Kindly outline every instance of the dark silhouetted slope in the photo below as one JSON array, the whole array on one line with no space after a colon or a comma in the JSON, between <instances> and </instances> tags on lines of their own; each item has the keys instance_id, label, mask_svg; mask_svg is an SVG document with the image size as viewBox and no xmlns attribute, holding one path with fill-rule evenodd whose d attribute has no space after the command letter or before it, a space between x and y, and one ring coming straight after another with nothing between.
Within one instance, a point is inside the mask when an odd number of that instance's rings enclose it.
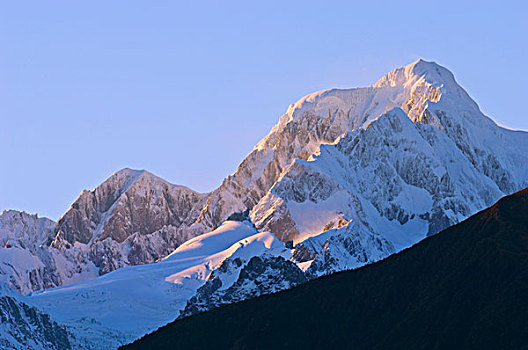
<instances>
[{"instance_id":1,"label":"dark silhouetted slope","mask_svg":"<svg viewBox=\"0 0 528 350\"><path fill-rule=\"evenodd\" d=\"M200 348L231 349L285 348L292 349L325 348L528 348L528 188L513 195L504 198L491 207L448 229L410 248L383 261L354 271L344 272L317 279L291 290L223 307L174 322L126 347L132 349L159 349L163 348L196 349Z\"/></svg>"}]
</instances>

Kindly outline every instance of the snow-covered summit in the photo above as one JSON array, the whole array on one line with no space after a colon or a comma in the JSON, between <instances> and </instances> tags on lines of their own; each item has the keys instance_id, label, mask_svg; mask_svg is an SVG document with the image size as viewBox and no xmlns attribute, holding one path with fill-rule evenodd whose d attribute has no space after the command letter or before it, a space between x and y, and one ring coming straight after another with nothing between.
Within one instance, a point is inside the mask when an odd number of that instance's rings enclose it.
<instances>
[{"instance_id":1,"label":"snow-covered summit","mask_svg":"<svg viewBox=\"0 0 528 350\"><path fill-rule=\"evenodd\" d=\"M396 108L400 108L412 122L433 127L447 136L478 170L494 180L504 193L509 193L526 183L528 175L524 161L528 152L525 132L514 134L499 127L479 110L477 105L457 82L449 70L433 62L420 60L390 72L369 87L346 89L329 89L309 94L290 106L267 136L260 141L232 175L225 179L221 186L210 194L205 207L196 222L207 227L214 226L226 218L231 211L255 207L281 177L295 159L308 160L323 144L334 144L346 133L367 128L382 115ZM283 225L294 226L289 217L281 215ZM512 143L505 141L512 138L516 140ZM281 231L274 230L280 237Z\"/></svg>"},{"instance_id":2,"label":"snow-covered summit","mask_svg":"<svg viewBox=\"0 0 528 350\"><path fill-rule=\"evenodd\" d=\"M435 86L445 86L449 88L454 87L458 85L455 80L454 75L447 69L435 62L426 61L422 59L418 59L418 60L406 66L395 69L385 75L372 85L373 88L378 88L402 86L405 88L410 87L420 80L426 81Z\"/></svg>"},{"instance_id":3,"label":"snow-covered summit","mask_svg":"<svg viewBox=\"0 0 528 350\"><path fill-rule=\"evenodd\" d=\"M128 168L124 168L114 173L107 181L111 180L114 176L117 179L122 178L126 178L127 183L129 188L133 184L138 181L146 181L152 183L162 183L166 185L171 188L177 188L188 191L198 193L185 186L177 184L173 184L158 176L144 169L140 169L142 170Z\"/></svg>"},{"instance_id":4,"label":"snow-covered summit","mask_svg":"<svg viewBox=\"0 0 528 350\"><path fill-rule=\"evenodd\" d=\"M474 102L463 88L457 83L453 74L447 69L434 62L428 62L420 59L410 64L394 70L386 74L370 87L345 89L328 89L309 94L290 106L278 125L272 129L269 135L258 144L257 148L264 148L267 140L284 125L307 118L306 114L318 113L323 119L335 118L334 113L343 110L348 114L346 122L342 127L347 131L351 131L357 128L364 128L377 117L396 107L402 108L409 112L411 117L417 116L427 108L427 104L439 102L443 93L462 100L458 107L470 108L479 111L478 105ZM322 115L325 111L329 115Z\"/></svg>"}]
</instances>

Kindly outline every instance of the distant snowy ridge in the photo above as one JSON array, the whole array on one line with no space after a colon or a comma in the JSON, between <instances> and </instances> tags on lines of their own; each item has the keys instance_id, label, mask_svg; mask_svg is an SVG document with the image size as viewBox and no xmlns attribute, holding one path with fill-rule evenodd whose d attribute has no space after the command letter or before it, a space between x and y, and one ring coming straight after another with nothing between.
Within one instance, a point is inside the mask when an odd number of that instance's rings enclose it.
<instances>
[{"instance_id":1,"label":"distant snowy ridge","mask_svg":"<svg viewBox=\"0 0 528 350\"><path fill-rule=\"evenodd\" d=\"M17 289L22 293L26 293L36 289L42 289L55 286L57 281L53 271L52 255L43 247L56 224L51 220L15 210L4 210L0 215L0 283L5 284Z\"/></svg>"},{"instance_id":2,"label":"distant snowy ridge","mask_svg":"<svg viewBox=\"0 0 528 350\"><path fill-rule=\"evenodd\" d=\"M39 218L37 214L31 214L14 210L5 210L0 213L0 231L2 234L0 237L0 245L5 248L14 246L23 248L27 248L33 251L37 247L47 240L56 223L50 219L44 218Z\"/></svg>"}]
</instances>

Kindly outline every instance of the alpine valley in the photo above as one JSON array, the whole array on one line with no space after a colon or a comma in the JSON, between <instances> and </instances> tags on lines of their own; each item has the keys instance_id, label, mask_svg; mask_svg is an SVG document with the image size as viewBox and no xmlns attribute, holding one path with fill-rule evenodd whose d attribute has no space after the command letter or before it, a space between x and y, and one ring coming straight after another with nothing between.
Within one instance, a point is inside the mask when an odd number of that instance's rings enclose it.
<instances>
[{"instance_id":1,"label":"alpine valley","mask_svg":"<svg viewBox=\"0 0 528 350\"><path fill-rule=\"evenodd\" d=\"M126 169L117 172L92 191L84 191L57 222L9 209L0 214L0 313L0 343L3 348L61 348L111 349L131 342L172 321L223 305L294 287L321 276L352 269L381 260L451 226L488 207L502 197L528 187L528 132L504 129L482 113L449 70L435 63L421 60L390 72L368 88L323 90L309 95L294 103L221 186L209 193L198 193L186 187L174 185L146 171Z\"/></svg>"}]
</instances>

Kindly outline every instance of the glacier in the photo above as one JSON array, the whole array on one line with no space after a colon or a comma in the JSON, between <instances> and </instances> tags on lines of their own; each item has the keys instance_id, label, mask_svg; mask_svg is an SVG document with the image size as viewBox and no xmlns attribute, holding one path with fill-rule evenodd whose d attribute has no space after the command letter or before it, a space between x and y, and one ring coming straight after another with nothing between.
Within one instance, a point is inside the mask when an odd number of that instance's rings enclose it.
<instances>
[{"instance_id":1,"label":"glacier","mask_svg":"<svg viewBox=\"0 0 528 350\"><path fill-rule=\"evenodd\" d=\"M247 221L227 221L222 225L213 231L189 240L161 261L153 264L126 267L113 271L98 278L79 283L31 293L28 298L43 311L53 316L55 321L66 326L77 337L77 341L86 349L114 348L131 341L175 319L185 307L187 302L206 281L211 272L216 270L227 258L246 261L255 256L266 254L277 256L284 255L288 258L292 254L273 234L266 232L257 232L253 224ZM236 278L232 274L225 277L226 283Z\"/></svg>"}]
</instances>

